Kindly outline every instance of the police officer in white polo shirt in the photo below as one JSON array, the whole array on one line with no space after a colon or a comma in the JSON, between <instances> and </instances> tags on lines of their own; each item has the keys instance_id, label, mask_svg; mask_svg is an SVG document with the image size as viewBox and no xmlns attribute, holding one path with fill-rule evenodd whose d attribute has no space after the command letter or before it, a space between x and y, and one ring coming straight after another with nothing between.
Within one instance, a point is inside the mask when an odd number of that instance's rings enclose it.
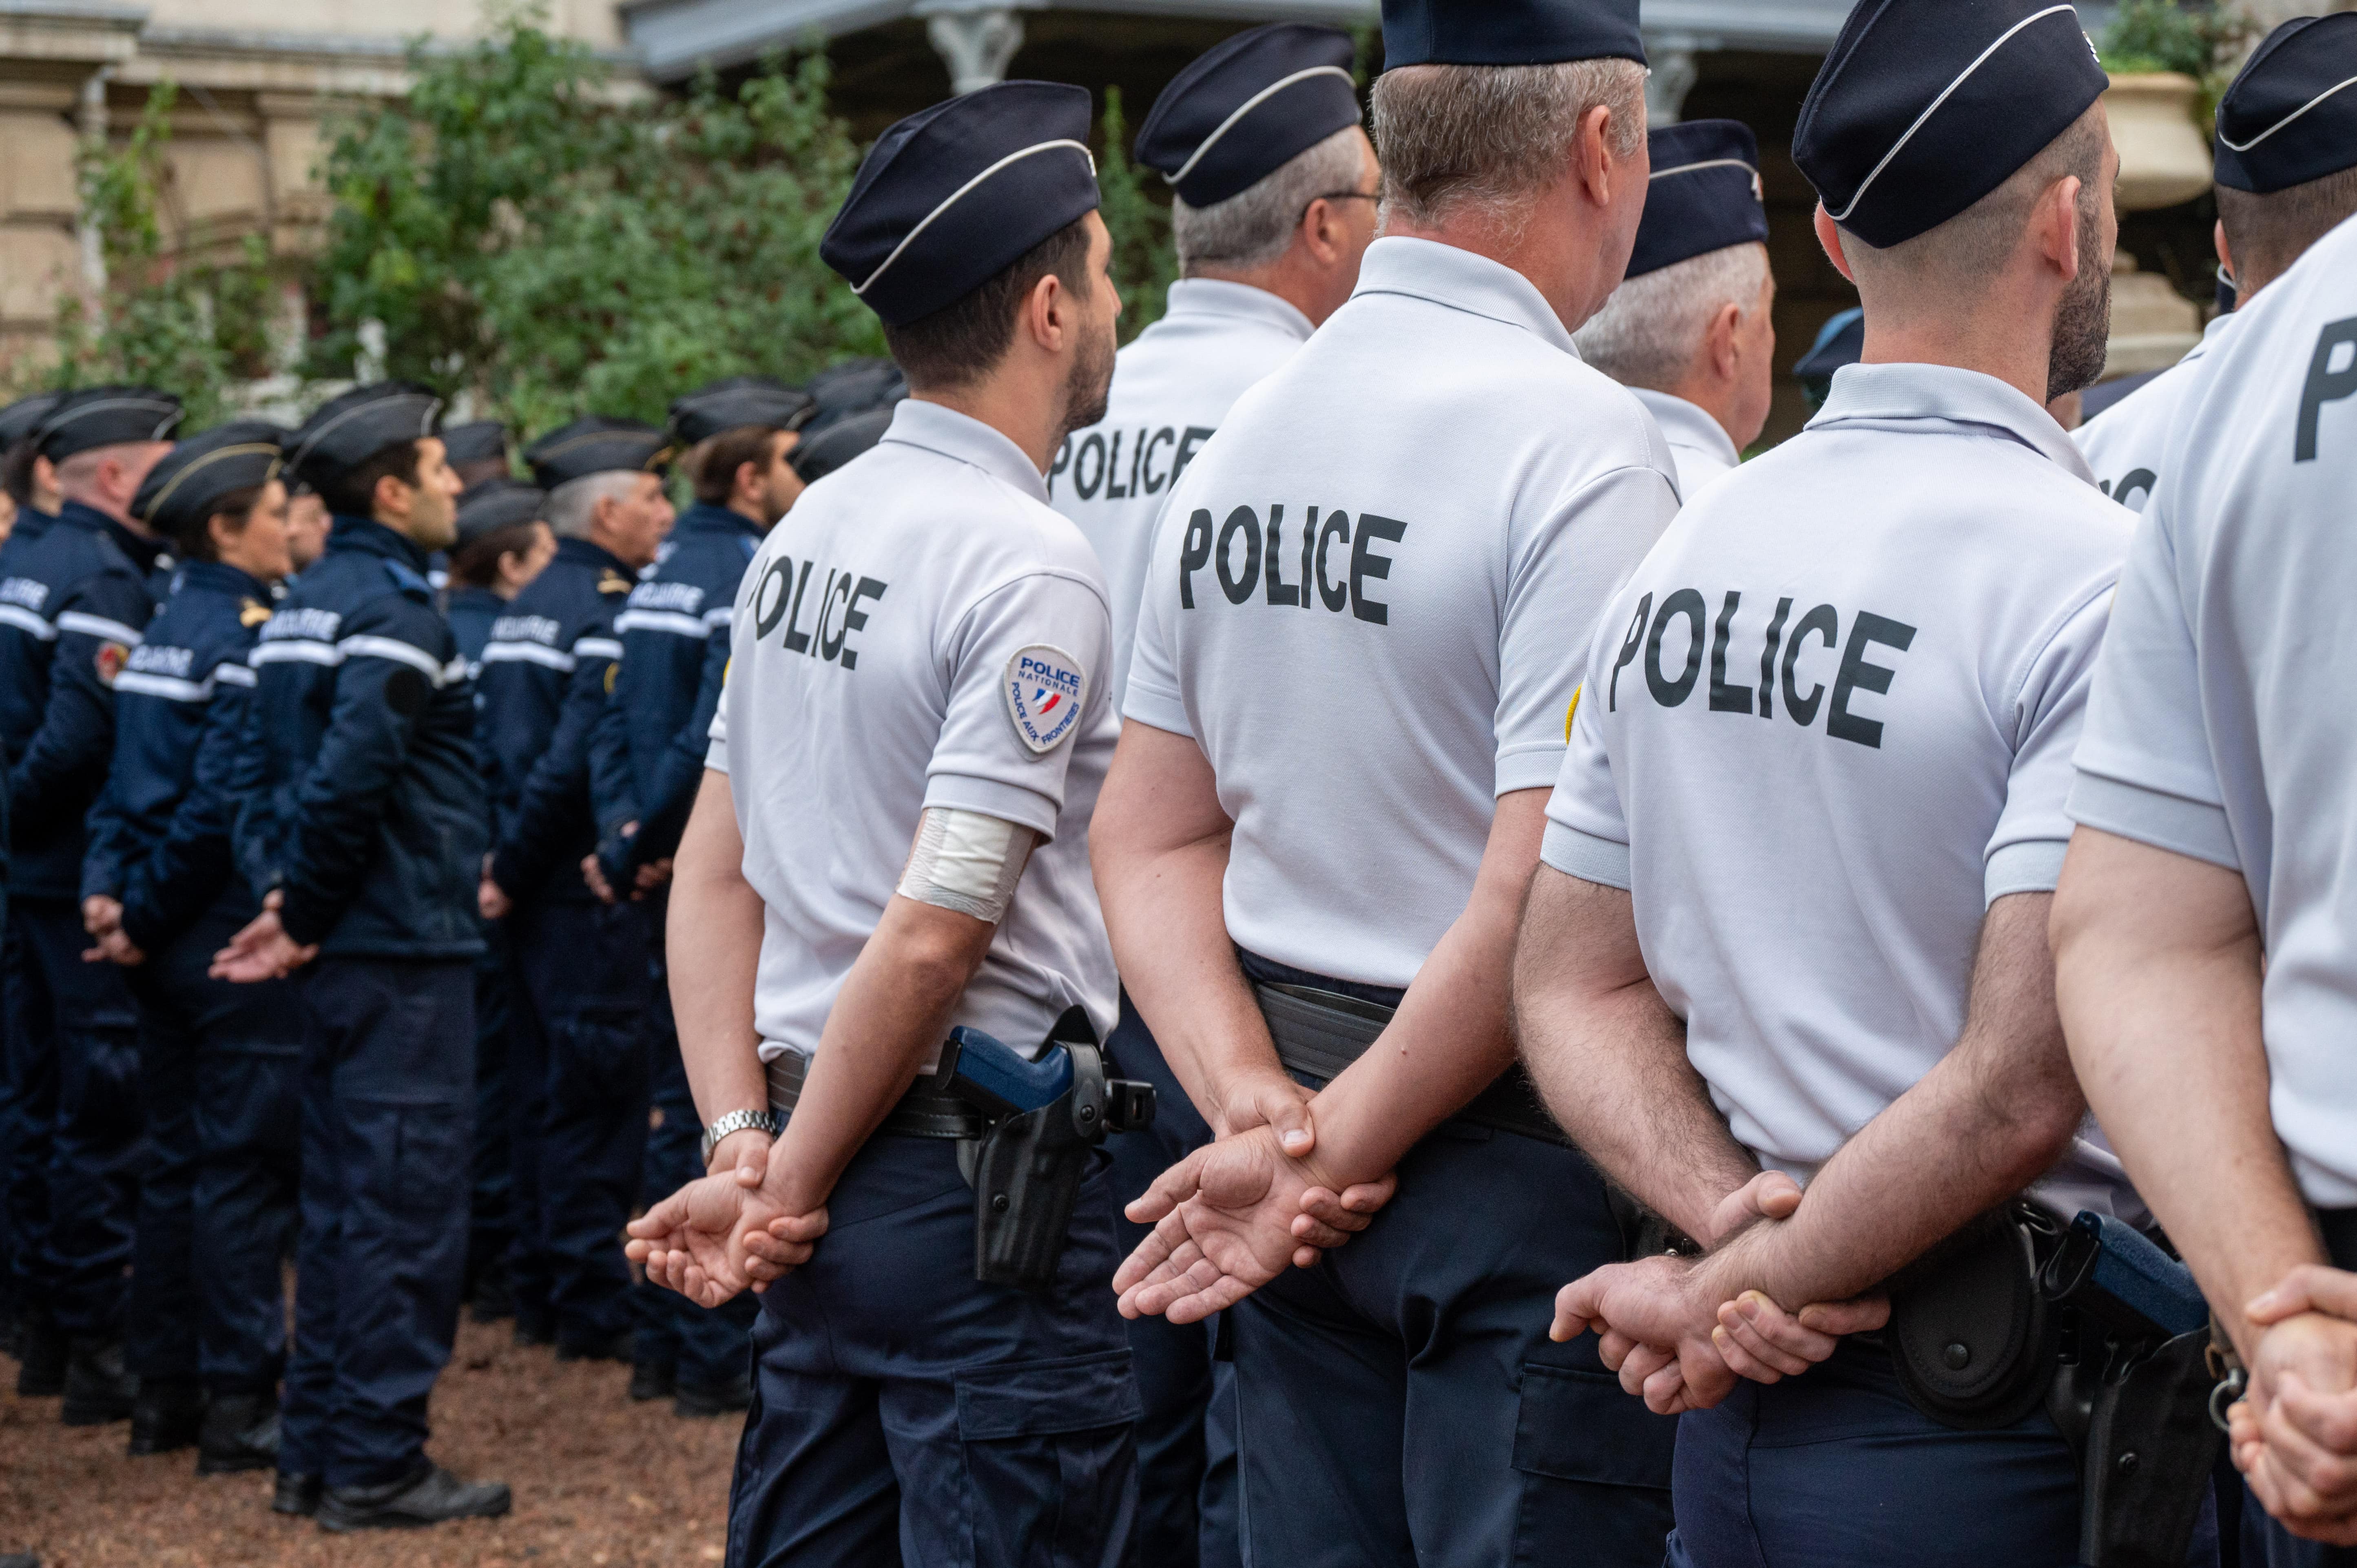
<instances>
[{"instance_id":1,"label":"police officer in white polo shirt","mask_svg":"<svg viewBox=\"0 0 2357 1568\"><path fill-rule=\"evenodd\" d=\"M2079 825L2057 895L2053 925L2061 1011L2083 1082L2130 1173L2202 1283L2249 1376L2249 1398L2234 1407L2234 1456L2272 1520L2246 1508L2243 1563L2285 1568L2357 1564L2357 1079L2349 1057L2357 973L2348 934L2352 862L2349 788L2357 769L2344 695L2352 669L2350 499L2357 485L2357 224L2346 220L2235 312L2236 325L2187 377L2176 422L2203 438L2180 442L2157 483L2123 573L2068 803ZM2305 207L2357 188L2347 166L2357 140L2357 16L2287 23L2256 55L2220 114L2222 178L2230 150L2248 180Z\"/></svg>"},{"instance_id":2,"label":"police officer in white polo shirt","mask_svg":"<svg viewBox=\"0 0 2357 1568\"><path fill-rule=\"evenodd\" d=\"M1672 1564L1977 1564L2117 1561L2083 1555L2079 1443L2104 1453L2110 1427L2067 1435L2044 1412L2061 1364L2031 1272L2081 1212L2106 1247L2159 1263L2198 1374L2200 1296L2132 1227L2142 1210L2083 1112L2053 1010L2045 917L2070 826L2061 811L2088 682L2132 520L2098 492L2046 402L2090 382L2104 362L2115 171L2099 69L2069 6L1996 0L1962 14L1945 0L1875 0L1852 15L1803 109L1794 158L1819 192L1818 236L1865 302L1866 345L1803 434L1703 490L1615 599L1596 641L1517 955L1515 1015L1526 1060L1563 1123L1610 1176L1712 1251L1610 1267L1566 1288L1555 1331L1597 1327L1625 1385L1656 1409L1680 1410ZM2176 1479L2139 1517L2192 1531L2215 1451L2195 1444L2172 1472L2154 1438L2136 1475ZM1766 1167L1807 1185L1795 1213L1727 1231L1717 1211ZM1892 1285L1889 1330L1876 1341L1833 1337L1881 1325L1882 1303L1854 1300L1930 1253ZM2078 1340L2102 1367L2103 1331L2086 1319Z\"/></svg>"},{"instance_id":3,"label":"police officer in white polo shirt","mask_svg":"<svg viewBox=\"0 0 2357 1568\"><path fill-rule=\"evenodd\" d=\"M1067 438L1049 473L1049 500L1078 524L1096 550L1113 594L1112 696L1117 703L1125 675L1155 522L1172 487L1244 391L1286 360L1349 296L1374 229L1379 175L1351 71L1354 45L1337 28L1278 23L1234 36L1190 63L1162 92L1138 135L1136 156L1172 183L1173 236L1182 277L1169 288L1168 313L1118 355L1107 417ZM1140 1383L1138 1568L1181 1568L1237 1563L1232 1397L1223 1395L1206 1418L1213 1380L1227 1381L1226 1365L1212 1362L1211 1329L1147 1316L1130 1324ZM1135 1199L1168 1166L1211 1137L1131 1008L1125 1006L1107 1048L1128 1076L1153 1080L1162 1091L1154 1125L1113 1143L1117 1197Z\"/></svg>"},{"instance_id":4,"label":"police officer in white polo shirt","mask_svg":"<svg viewBox=\"0 0 2357 1568\"><path fill-rule=\"evenodd\" d=\"M1683 499L1738 465L1742 450L1757 440L1772 405L1775 285L1766 243L1769 232L1760 190L1756 138L1747 125L1727 119L1674 124L1649 134L1652 172L1644 213L1625 281L1603 308L1574 335L1583 359L1631 390L1660 426L1674 458Z\"/></svg>"},{"instance_id":5,"label":"police officer in white polo shirt","mask_svg":"<svg viewBox=\"0 0 2357 1568\"><path fill-rule=\"evenodd\" d=\"M2215 140L2216 242L2225 298L2234 303L2208 325L2201 339L2182 360L2072 433L2107 495L2141 512L2175 451L2169 431L2201 360L2234 325L2239 310L2357 209L2357 137L2351 136L2342 93L2317 101L2316 95L2357 72L2357 16L2300 17L2276 27L2247 61L2217 108Z\"/></svg>"},{"instance_id":6,"label":"police officer in white polo shirt","mask_svg":"<svg viewBox=\"0 0 2357 1568\"><path fill-rule=\"evenodd\" d=\"M1092 1043L1114 1018L1115 982L1088 866L1086 823L1114 745L1106 592L1087 541L1047 503L1042 474L1067 432L1103 415L1119 307L1089 152L1090 96L1070 86L1015 81L971 93L897 124L869 153L821 252L878 315L911 391L880 445L812 487L756 552L736 597L731 665L701 798L676 854L668 958L678 1032L714 1170L631 1226L651 1274L713 1306L747 1283L769 1285L754 1336L754 1401L732 1487L729 1560L735 1563L1033 1563L1051 1540L1060 1561L1112 1566L1126 1551L1135 1495L1132 1360L1111 1291L1116 1219L1100 1139L1114 1108Z\"/></svg>"},{"instance_id":7,"label":"police officer in white polo shirt","mask_svg":"<svg viewBox=\"0 0 2357 1568\"><path fill-rule=\"evenodd\" d=\"M1507 951L1580 671L1562 651L1585 645L1601 607L1677 508L1668 451L1633 398L1580 361L1569 334L1619 285L1645 194L1642 70L1635 0L1482 5L1394 0L1384 10L1386 71L1372 93L1386 222L1351 299L1295 357L1244 396L1180 481L1157 530L1125 703L1123 745L1095 823L1097 879L1128 993L1219 1141L1172 1169L1130 1213L1158 1229L1123 1269L1124 1309L1194 1321L1217 1307L1237 1379L1243 1531L1252 1561L1307 1565L1486 1562L1566 1551L1586 1564L1660 1562L1673 1428L1622 1395L1588 1345L1551 1345L1543 1331L1552 1286L1623 1251L1627 1240L1600 1180L1537 1107L1505 1030ZM1347 1244L1318 1256L1318 1225L1362 1221L1396 1171L1396 1197Z\"/></svg>"}]
</instances>

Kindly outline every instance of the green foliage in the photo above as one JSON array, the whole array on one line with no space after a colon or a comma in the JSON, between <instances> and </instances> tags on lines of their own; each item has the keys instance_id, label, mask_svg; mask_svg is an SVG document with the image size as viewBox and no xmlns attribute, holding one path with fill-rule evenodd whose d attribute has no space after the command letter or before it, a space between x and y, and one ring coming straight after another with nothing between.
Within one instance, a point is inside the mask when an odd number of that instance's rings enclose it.
<instances>
[{"instance_id":1,"label":"green foliage","mask_svg":"<svg viewBox=\"0 0 2357 1568\"><path fill-rule=\"evenodd\" d=\"M2123 0L2102 38L2099 51L2104 70L2115 75L2170 71L2190 76L2203 87L2196 113L2207 134L2216 102L2230 81L2232 63L2238 59L2255 29L2248 19L2209 0Z\"/></svg>"},{"instance_id":2,"label":"green foliage","mask_svg":"<svg viewBox=\"0 0 2357 1568\"><path fill-rule=\"evenodd\" d=\"M1101 210L1112 242L1110 270L1125 302L1119 328L1123 343L1128 342L1165 313L1168 287L1178 274L1171 242L1169 208L1153 200L1132 157L1120 89L1108 86L1101 130L1103 151L1098 161Z\"/></svg>"}]
</instances>

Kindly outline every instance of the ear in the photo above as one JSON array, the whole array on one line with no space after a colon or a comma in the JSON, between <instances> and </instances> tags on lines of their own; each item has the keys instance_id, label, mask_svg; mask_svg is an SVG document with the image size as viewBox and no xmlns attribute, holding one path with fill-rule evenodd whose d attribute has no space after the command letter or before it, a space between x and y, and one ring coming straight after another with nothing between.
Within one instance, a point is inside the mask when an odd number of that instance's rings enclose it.
<instances>
[{"instance_id":1,"label":"ear","mask_svg":"<svg viewBox=\"0 0 2357 1568\"><path fill-rule=\"evenodd\" d=\"M1584 114L1574 145L1574 172L1592 203L1599 207L1609 205L1613 193L1614 162L1610 147L1612 112L1608 106L1597 105Z\"/></svg>"},{"instance_id":2,"label":"ear","mask_svg":"<svg viewBox=\"0 0 2357 1568\"><path fill-rule=\"evenodd\" d=\"M1298 231L1310 255L1323 265L1332 266L1341 255L1340 215L1334 204L1322 197L1312 201L1305 212Z\"/></svg>"},{"instance_id":3,"label":"ear","mask_svg":"<svg viewBox=\"0 0 2357 1568\"><path fill-rule=\"evenodd\" d=\"M372 494L372 507L374 510L393 515L405 515L412 489L394 475L381 475L375 482Z\"/></svg>"},{"instance_id":4,"label":"ear","mask_svg":"<svg viewBox=\"0 0 2357 1568\"><path fill-rule=\"evenodd\" d=\"M733 489L736 494L758 493L764 482L764 472L762 464L749 460L739 465L734 479Z\"/></svg>"},{"instance_id":5,"label":"ear","mask_svg":"<svg viewBox=\"0 0 2357 1568\"><path fill-rule=\"evenodd\" d=\"M1073 302L1059 276L1051 272L1039 279L1024 299L1018 327L1039 348L1051 354L1061 350L1074 325Z\"/></svg>"},{"instance_id":6,"label":"ear","mask_svg":"<svg viewBox=\"0 0 2357 1568\"><path fill-rule=\"evenodd\" d=\"M2233 279L2235 274L2234 262L2224 225L2222 219L2213 225L2213 247L2221 267L2229 278Z\"/></svg>"},{"instance_id":7,"label":"ear","mask_svg":"<svg viewBox=\"0 0 2357 1568\"><path fill-rule=\"evenodd\" d=\"M2050 187L2033 217L2033 227L2042 254L2065 282L2077 279L2080 270L2081 245L2079 199L2083 183L2077 176L2068 176Z\"/></svg>"},{"instance_id":8,"label":"ear","mask_svg":"<svg viewBox=\"0 0 2357 1568\"><path fill-rule=\"evenodd\" d=\"M1731 301L1718 308L1707 325L1705 339L1715 373L1721 381L1733 381L1738 373L1740 356L1738 336L1743 318L1742 308Z\"/></svg>"},{"instance_id":9,"label":"ear","mask_svg":"<svg viewBox=\"0 0 2357 1568\"><path fill-rule=\"evenodd\" d=\"M1856 274L1845 252L1842 236L1838 228L1820 201L1814 210L1813 222L1815 233L1825 254L1845 279L1855 285Z\"/></svg>"}]
</instances>

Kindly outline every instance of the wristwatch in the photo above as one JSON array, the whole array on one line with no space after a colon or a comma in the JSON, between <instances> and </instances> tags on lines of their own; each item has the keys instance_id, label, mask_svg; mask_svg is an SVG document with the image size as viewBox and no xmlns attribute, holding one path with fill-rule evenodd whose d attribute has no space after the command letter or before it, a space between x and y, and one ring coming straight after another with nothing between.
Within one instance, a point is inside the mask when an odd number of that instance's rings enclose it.
<instances>
[{"instance_id":1,"label":"wristwatch","mask_svg":"<svg viewBox=\"0 0 2357 1568\"><path fill-rule=\"evenodd\" d=\"M717 1144L736 1133L747 1130L759 1130L775 1139L781 1128L780 1119L766 1109L748 1109L728 1112L708 1126L702 1134L702 1156L707 1166Z\"/></svg>"}]
</instances>

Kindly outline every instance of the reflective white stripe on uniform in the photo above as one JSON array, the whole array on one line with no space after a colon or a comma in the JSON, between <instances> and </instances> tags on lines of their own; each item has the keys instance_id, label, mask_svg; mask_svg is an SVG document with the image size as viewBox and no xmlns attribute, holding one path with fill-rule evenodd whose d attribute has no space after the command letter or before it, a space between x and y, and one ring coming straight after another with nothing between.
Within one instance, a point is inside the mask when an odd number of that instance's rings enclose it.
<instances>
[{"instance_id":1,"label":"reflective white stripe on uniform","mask_svg":"<svg viewBox=\"0 0 2357 1568\"><path fill-rule=\"evenodd\" d=\"M14 605L0 605L0 624L14 627L42 641L55 641L59 630L37 613Z\"/></svg>"},{"instance_id":2,"label":"reflective white stripe on uniform","mask_svg":"<svg viewBox=\"0 0 2357 1568\"><path fill-rule=\"evenodd\" d=\"M342 661L342 656L334 645L314 639L285 639L260 643L249 657L254 666L281 661L303 661L331 667Z\"/></svg>"},{"instance_id":3,"label":"reflective white stripe on uniform","mask_svg":"<svg viewBox=\"0 0 2357 1568\"><path fill-rule=\"evenodd\" d=\"M56 623L58 631L74 633L134 646L141 644L143 634L126 624L96 615L70 610L60 613Z\"/></svg>"},{"instance_id":4,"label":"reflective white stripe on uniform","mask_svg":"<svg viewBox=\"0 0 2357 1568\"><path fill-rule=\"evenodd\" d=\"M576 658L599 658L619 660L623 656L623 646L618 639L593 637L582 637L574 643L573 651Z\"/></svg>"},{"instance_id":5,"label":"reflective white stripe on uniform","mask_svg":"<svg viewBox=\"0 0 2357 1568\"><path fill-rule=\"evenodd\" d=\"M243 663L225 662L216 667L210 679L221 683L253 689L257 684L257 678L253 671Z\"/></svg>"},{"instance_id":6,"label":"reflective white stripe on uniform","mask_svg":"<svg viewBox=\"0 0 2357 1568\"><path fill-rule=\"evenodd\" d=\"M427 652L399 639L361 634L333 645L311 639L289 639L259 644L250 658L254 665L285 661L302 661L332 667L352 657L384 658L419 670L437 689L467 675L468 668L464 659L455 659L447 664L437 664Z\"/></svg>"},{"instance_id":7,"label":"reflective white stripe on uniform","mask_svg":"<svg viewBox=\"0 0 2357 1568\"><path fill-rule=\"evenodd\" d=\"M194 682L176 677L128 671L116 674L113 687L118 694L128 693L145 695L178 702L199 703L209 701L216 689L214 679Z\"/></svg>"},{"instance_id":8,"label":"reflective white stripe on uniform","mask_svg":"<svg viewBox=\"0 0 2357 1568\"><path fill-rule=\"evenodd\" d=\"M616 618L615 631L625 634L636 630L656 630L700 639L706 636L710 628L705 621L694 616L673 611L640 609L624 611Z\"/></svg>"},{"instance_id":9,"label":"reflective white stripe on uniform","mask_svg":"<svg viewBox=\"0 0 2357 1568\"><path fill-rule=\"evenodd\" d=\"M733 607L724 605L705 613L703 619L707 629L733 627Z\"/></svg>"},{"instance_id":10,"label":"reflective white stripe on uniform","mask_svg":"<svg viewBox=\"0 0 2357 1568\"><path fill-rule=\"evenodd\" d=\"M570 654L535 643L493 641L485 648L482 658L484 663L520 661L533 662L562 672L576 669L576 660Z\"/></svg>"}]
</instances>

